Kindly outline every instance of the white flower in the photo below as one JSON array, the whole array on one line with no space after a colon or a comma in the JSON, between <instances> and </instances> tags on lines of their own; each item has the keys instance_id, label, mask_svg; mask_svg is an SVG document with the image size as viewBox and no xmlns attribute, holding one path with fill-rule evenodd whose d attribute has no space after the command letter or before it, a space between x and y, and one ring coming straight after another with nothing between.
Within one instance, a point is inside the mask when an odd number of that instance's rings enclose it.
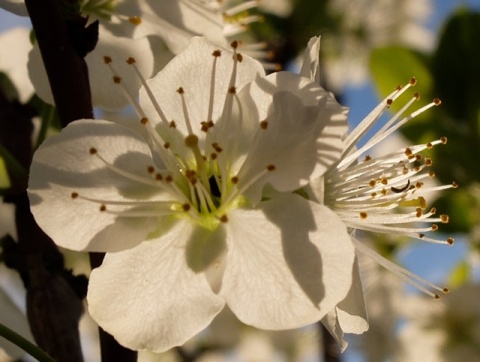
<instances>
[{"instance_id":1,"label":"white flower","mask_svg":"<svg viewBox=\"0 0 480 362\"><path fill-rule=\"evenodd\" d=\"M202 35L219 46L228 46L230 38L242 36L243 41L239 42L239 47L244 49L246 53L259 59L266 59L268 55L264 43L255 43L247 34L248 24L260 20L260 16L248 15L248 10L257 6L257 1L243 1L237 6L230 5L226 2L189 0L164 0L160 1L148 0L125 1L83 0L81 6L82 15L89 16L89 22L99 20L99 40L94 50L86 55L85 60L88 66L93 105L107 111L119 111L127 105L125 98L115 96L114 84L109 81L110 73L106 72L102 60L104 55L108 54L115 59L124 59L133 54L141 54L136 65L144 78L149 78L159 70L188 44L192 37ZM38 46L35 46L29 56L29 75L38 95L47 103L54 104L48 80ZM120 65L119 68L130 88L138 90L141 85L139 79ZM274 67L275 65L265 62L264 67Z\"/></svg>"},{"instance_id":2,"label":"white flower","mask_svg":"<svg viewBox=\"0 0 480 362\"><path fill-rule=\"evenodd\" d=\"M424 181L435 176L433 171L427 171L433 162L430 158L421 156L420 152L447 142L446 138L420 145L402 148L392 152L374 157L367 154L363 160L357 159L384 140L404 124L428 109L441 103L438 99L404 117L406 110L420 97L417 93L362 146L357 149L357 144L394 102L411 87L417 83L413 77L405 87L398 87L377 106L358 126L343 139L342 156L319 178L310 183L305 189L311 199L329 207L345 224L351 233L354 244L358 253L365 254L400 277L432 297L439 298L437 292L448 292L448 289L439 287L386 259L356 238L354 230L415 238L423 241L449 245L453 245L453 238L449 237L444 240L435 239L428 234L438 229L437 223L448 223L448 215L435 216L436 212L435 208L427 209L426 195L431 192L458 187L454 181L451 185L432 185ZM364 333L368 328L367 317L363 296L363 290L357 263L355 262L351 289L345 299L338 304L322 321L344 350L348 345L343 338L344 333ZM311 40L304 57L310 60L304 64L301 74L319 82L318 41Z\"/></svg>"},{"instance_id":3,"label":"white flower","mask_svg":"<svg viewBox=\"0 0 480 362\"><path fill-rule=\"evenodd\" d=\"M29 194L33 213L38 223L59 245L70 249L107 252L103 265L92 272L87 299L92 317L122 344L131 348L161 351L183 343L208 325L226 304L242 322L259 328L276 330L294 328L318 321L344 297L350 287L354 251L344 223L328 208L292 192L306 185L311 178L319 177L338 158L347 123L343 110L328 93L307 78L285 72L265 76L260 63L236 52L236 42L232 44L233 52L217 49L202 38L197 38L154 78L144 83L137 108L141 127L137 132L124 126L102 120L80 120L65 127L60 136L47 139L35 154L30 173ZM107 57L116 81L122 83L114 63ZM125 86L125 93L134 100Z\"/></svg>"}]
</instances>

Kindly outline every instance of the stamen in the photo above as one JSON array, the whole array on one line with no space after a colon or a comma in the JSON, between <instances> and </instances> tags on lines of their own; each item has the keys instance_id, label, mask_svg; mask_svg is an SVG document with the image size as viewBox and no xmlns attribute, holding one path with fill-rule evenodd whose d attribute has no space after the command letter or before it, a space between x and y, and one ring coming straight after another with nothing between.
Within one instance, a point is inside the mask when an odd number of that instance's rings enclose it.
<instances>
[{"instance_id":1,"label":"stamen","mask_svg":"<svg viewBox=\"0 0 480 362\"><path fill-rule=\"evenodd\" d=\"M144 77L143 77L135 63L136 63L135 58L131 57L127 59L127 64L132 65L135 72L138 78L141 82L152 104L157 112L157 113L162 121L167 124L168 122L159 104L156 100L154 96L152 91L148 85Z\"/></svg>"},{"instance_id":2,"label":"stamen","mask_svg":"<svg viewBox=\"0 0 480 362\"><path fill-rule=\"evenodd\" d=\"M439 295L435 293L428 289L429 288L444 293L448 293L448 288L440 287L422 278L416 274L405 269L385 258L371 249L366 246L361 242L355 238L352 238L355 248L363 254L367 255L385 268L392 272L408 283L414 286L419 290L432 297L439 300Z\"/></svg>"}]
</instances>

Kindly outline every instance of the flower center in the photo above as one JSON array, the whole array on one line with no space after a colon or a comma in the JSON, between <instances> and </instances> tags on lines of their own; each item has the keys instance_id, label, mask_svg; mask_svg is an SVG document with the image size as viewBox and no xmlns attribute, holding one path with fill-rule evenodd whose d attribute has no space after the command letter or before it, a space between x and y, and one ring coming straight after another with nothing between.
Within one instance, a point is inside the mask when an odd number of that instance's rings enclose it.
<instances>
[{"instance_id":1,"label":"flower center","mask_svg":"<svg viewBox=\"0 0 480 362\"><path fill-rule=\"evenodd\" d=\"M167 116L144 78L136 67L134 58L128 58L127 63L131 65L139 78L156 114L156 123L151 122L133 94L123 85L121 76L117 73L110 57L105 57L104 62L111 70L114 82L119 85L137 112L146 135L146 142L149 146L153 157L143 172L133 172L130 167L123 168L110 160L105 155L101 145L91 145L88 151L91 157L97 158L106 168L120 177L128 179L141 187L146 186L154 189L154 196L148 200L125 199L116 201L100 199L84 195L76 191L71 194L72 199L82 199L99 204L99 211L125 217L139 217L175 215L179 217L189 217L206 228L214 228L220 222L228 222L228 211L248 204L247 199L243 195L250 186L276 169L275 165L267 164L264 169L244 177L237 176L238 166L234 166L240 154L238 140L231 135L240 130L242 119L241 104L236 94L237 66L244 59L236 52L237 42L233 42L232 71L226 87L226 94L222 95L215 91L217 62L221 54L220 49L212 52L212 69L208 102L204 119L193 107L198 99L190 100L189 88L181 86L176 89L179 100L179 110L176 114L177 120L168 120ZM221 101L223 105L221 111L214 115L215 103ZM258 132L265 132L267 121L260 123Z\"/></svg>"}]
</instances>

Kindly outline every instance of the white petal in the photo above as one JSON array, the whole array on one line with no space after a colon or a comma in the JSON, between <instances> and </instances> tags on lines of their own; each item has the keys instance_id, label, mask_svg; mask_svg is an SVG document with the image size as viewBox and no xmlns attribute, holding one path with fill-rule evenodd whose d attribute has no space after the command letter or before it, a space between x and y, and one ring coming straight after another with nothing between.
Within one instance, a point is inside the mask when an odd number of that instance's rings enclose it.
<instances>
[{"instance_id":1,"label":"white petal","mask_svg":"<svg viewBox=\"0 0 480 362\"><path fill-rule=\"evenodd\" d=\"M214 59L212 52L220 48L211 44L203 38L194 38L186 49L177 56L159 73L147 82L160 105L168 121L175 120L178 128L184 135L188 134L180 96L177 91L181 86L184 91L184 96L193 130L196 135L200 137L204 132L200 130L202 121L207 121L212 80L212 67ZM214 102L212 120L216 121L222 113L233 67L232 57L230 51L222 50L222 54L217 60L215 83ZM255 78L258 74L263 75L264 71L260 63L244 55L243 61L238 64L236 87L240 88ZM140 92L140 102L149 119L154 123L161 123L160 119L143 87Z\"/></svg>"},{"instance_id":2,"label":"white petal","mask_svg":"<svg viewBox=\"0 0 480 362\"><path fill-rule=\"evenodd\" d=\"M158 218L123 218L99 211L100 204L78 198L72 199L72 192L76 192L83 196L98 199L116 201L149 200L159 197L159 190L153 187L130 179L108 169L98 157L90 154L89 150L93 147L110 163L139 176L148 175L147 167L153 165L152 157L146 142L135 133L124 126L105 121L95 120L80 120L72 123L65 128L60 135L48 138L35 153L30 171L29 194L32 211L39 225L57 244L68 249L98 251L115 251L131 247L144 240L148 234L158 226Z\"/></svg>"},{"instance_id":3,"label":"white petal","mask_svg":"<svg viewBox=\"0 0 480 362\"><path fill-rule=\"evenodd\" d=\"M276 330L296 328L318 321L339 302L344 299L351 285L354 250L345 226L335 214L322 205L312 203L296 195L286 194L266 202L259 204L259 210L236 210L231 212L226 226L228 239L228 258L220 294L224 296L230 308L242 322L259 328Z\"/></svg>"},{"instance_id":4,"label":"white petal","mask_svg":"<svg viewBox=\"0 0 480 362\"><path fill-rule=\"evenodd\" d=\"M309 41L306 49L304 53L304 61L301 70L299 74L310 79L317 84L320 84L320 66L319 62L320 42L320 37L312 37Z\"/></svg>"},{"instance_id":5,"label":"white petal","mask_svg":"<svg viewBox=\"0 0 480 362\"><path fill-rule=\"evenodd\" d=\"M270 182L278 191L291 191L305 185L309 179L317 177L324 173L328 167L340 157L343 145L342 138L347 130L346 115L341 106L333 100L327 92L306 78L287 72L281 72L256 80L247 86L239 95L244 111L244 123L267 120L268 124L267 129L261 130L259 124L255 127L258 130L247 157L238 175L241 181L250 179L264 170L269 165L275 165L275 171L268 173L269 177L256 184L247 194L251 200L257 200L265 182Z\"/></svg>"},{"instance_id":6,"label":"white petal","mask_svg":"<svg viewBox=\"0 0 480 362\"><path fill-rule=\"evenodd\" d=\"M362 284L359 273L358 262L356 258L353 269L353 278L350 290L344 300L343 300L322 319L323 324L336 340L342 352L347 348L348 343L344 338L344 334L347 333L361 334L368 330L368 318L366 310Z\"/></svg>"},{"instance_id":7,"label":"white petal","mask_svg":"<svg viewBox=\"0 0 480 362\"><path fill-rule=\"evenodd\" d=\"M103 57L108 55L112 58L114 66L124 85L132 92L132 96L136 96L141 84L133 69L125 61L130 57L134 57L141 74L146 78L151 77L154 67L154 58L151 49L151 44L147 38L133 39L112 36L104 27L100 26L99 40L95 49L85 57L89 72L89 78L93 105L110 111L119 110L129 105L129 101L125 96L119 85L112 81L113 76L104 61ZM28 67L31 80L39 97L49 104L55 104L38 46L35 46L30 53Z\"/></svg>"},{"instance_id":8,"label":"white petal","mask_svg":"<svg viewBox=\"0 0 480 362\"><path fill-rule=\"evenodd\" d=\"M185 240L193 234L193 225L186 219L178 222L170 232L161 239L145 242L130 250L117 253L108 253L101 267L94 270L91 275L87 299L90 313L100 326L115 337L123 345L134 350L145 349L160 352L182 344L210 324L211 320L221 311L224 305L224 300L213 293L202 272L191 270L184 245L178 245L180 241Z\"/></svg>"},{"instance_id":9,"label":"white petal","mask_svg":"<svg viewBox=\"0 0 480 362\"><path fill-rule=\"evenodd\" d=\"M14 49L14 51L3 51L0 57L0 71L5 72L9 77L18 91L21 102L27 102L34 92L33 86L28 76L27 67L28 54L32 46L30 39L30 30L22 27L17 27L0 34L0 42L2 49Z\"/></svg>"},{"instance_id":10,"label":"white petal","mask_svg":"<svg viewBox=\"0 0 480 362\"><path fill-rule=\"evenodd\" d=\"M340 325L344 333L350 333L361 334L368 330L368 318L365 303L363 288L358 266L358 261L355 257L355 261L353 269L353 278L350 290L344 300L341 301L337 306L337 314Z\"/></svg>"},{"instance_id":11,"label":"white petal","mask_svg":"<svg viewBox=\"0 0 480 362\"><path fill-rule=\"evenodd\" d=\"M100 27L99 41L95 49L84 57L88 67L93 102L95 106L108 110L119 110L129 105L129 102L124 96L119 86L112 81L112 75L104 62L103 56L110 56L113 60L113 65L121 78L124 85L136 96L141 86L141 81L136 75L133 69L125 61L130 57L134 57L136 61L136 65L143 77L148 78L152 75L154 67L154 59L148 38L130 39L112 35L102 27Z\"/></svg>"},{"instance_id":12,"label":"white petal","mask_svg":"<svg viewBox=\"0 0 480 362\"><path fill-rule=\"evenodd\" d=\"M209 40L218 45L223 46L227 46L227 41L224 35L224 27L222 15L221 11L213 11L201 2L193 1L164 0L160 1L149 1L141 0L137 2L141 13L142 23L135 28L135 37L153 34L162 37L169 47L171 51L177 54L185 48L192 37L199 35L206 36Z\"/></svg>"}]
</instances>

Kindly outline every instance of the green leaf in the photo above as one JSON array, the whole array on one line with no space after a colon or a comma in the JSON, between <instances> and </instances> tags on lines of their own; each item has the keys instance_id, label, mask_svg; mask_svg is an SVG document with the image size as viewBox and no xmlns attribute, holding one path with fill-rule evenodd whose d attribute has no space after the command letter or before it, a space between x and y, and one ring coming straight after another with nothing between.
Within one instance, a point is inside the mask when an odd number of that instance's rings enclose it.
<instances>
[{"instance_id":1,"label":"green leaf","mask_svg":"<svg viewBox=\"0 0 480 362\"><path fill-rule=\"evenodd\" d=\"M1 180L2 180L2 167L6 168L5 169L5 174L7 171L7 169L10 170L10 175L12 175L12 178L27 178L27 172L17 160L9 153L7 149L0 145L0 188L3 188ZM7 185L11 186L10 180ZM8 175L7 173L6 176L9 180Z\"/></svg>"},{"instance_id":2,"label":"green leaf","mask_svg":"<svg viewBox=\"0 0 480 362\"><path fill-rule=\"evenodd\" d=\"M464 284L470 280L471 272L471 268L470 266L467 262L463 261L456 265L449 277L448 285L452 288L458 287Z\"/></svg>"},{"instance_id":3,"label":"green leaf","mask_svg":"<svg viewBox=\"0 0 480 362\"><path fill-rule=\"evenodd\" d=\"M399 85L405 85L412 77L416 77L417 83L410 94L417 92L420 94L421 98L419 102L414 104L416 109L425 104L430 103L433 98L432 93L432 89L433 81L423 56L407 48L399 46L386 46L372 51L369 64L370 70L377 90L382 99L387 96ZM391 109L398 112L405 102L393 102ZM417 118L424 119L429 116L424 113Z\"/></svg>"},{"instance_id":4,"label":"green leaf","mask_svg":"<svg viewBox=\"0 0 480 362\"><path fill-rule=\"evenodd\" d=\"M6 189L10 187L11 185L7 170L7 168L4 160L1 156L0 159L0 189Z\"/></svg>"},{"instance_id":5,"label":"green leaf","mask_svg":"<svg viewBox=\"0 0 480 362\"><path fill-rule=\"evenodd\" d=\"M480 13L471 12L465 9L460 9L446 24L442 33L437 50L433 56L432 67L436 90L444 103L444 108L451 117L455 118L460 122L466 121L470 123L476 121L480 108L480 49L479 45L480 33ZM477 125L471 124L476 129Z\"/></svg>"}]
</instances>

